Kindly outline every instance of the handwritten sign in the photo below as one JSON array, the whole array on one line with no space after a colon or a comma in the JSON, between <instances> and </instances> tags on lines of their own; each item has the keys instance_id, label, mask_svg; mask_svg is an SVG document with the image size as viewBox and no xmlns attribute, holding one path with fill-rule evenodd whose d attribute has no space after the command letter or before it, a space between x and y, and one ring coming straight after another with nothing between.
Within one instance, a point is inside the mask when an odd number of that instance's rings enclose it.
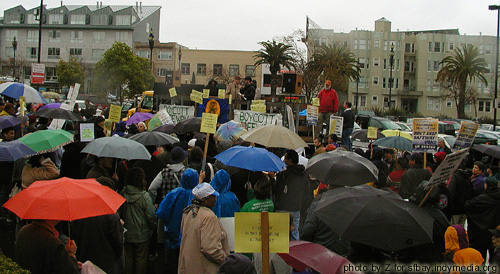
<instances>
[{"instance_id":1,"label":"handwritten sign","mask_svg":"<svg viewBox=\"0 0 500 274\"><path fill-rule=\"evenodd\" d=\"M229 100L228 104L231 105L232 103L232 94L229 95Z\"/></svg>"},{"instance_id":2,"label":"handwritten sign","mask_svg":"<svg viewBox=\"0 0 500 274\"><path fill-rule=\"evenodd\" d=\"M175 124L182 120L189 118L194 117L194 106L186 106L174 105L160 104L159 106L160 112L157 113L161 115L163 114L160 114L161 110L166 110L166 111L170 117L172 125L173 124ZM167 124L170 123L166 117L167 121L164 123L162 119L162 124ZM159 118L163 119L162 117Z\"/></svg>"},{"instance_id":3,"label":"handwritten sign","mask_svg":"<svg viewBox=\"0 0 500 274\"><path fill-rule=\"evenodd\" d=\"M472 145L477 131L479 126L479 124L463 121L462 120L460 130L457 137L455 142L454 147L459 149L466 148L470 148Z\"/></svg>"},{"instance_id":4,"label":"handwritten sign","mask_svg":"<svg viewBox=\"0 0 500 274\"><path fill-rule=\"evenodd\" d=\"M265 105L265 100L252 100L252 104L256 105L261 104Z\"/></svg>"},{"instance_id":5,"label":"handwritten sign","mask_svg":"<svg viewBox=\"0 0 500 274\"><path fill-rule=\"evenodd\" d=\"M342 135L343 125L343 117L331 115L330 117L330 121L329 134L336 134L340 139Z\"/></svg>"},{"instance_id":6,"label":"handwritten sign","mask_svg":"<svg viewBox=\"0 0 500 274\"><path fill-rule=\"evenodd\" d=\"M253 111L241 110L234 110L234 120L240 123L248 130L261 126L271 124L282 125L282 115L274 113L261 113Z\"/></svg>"},{"instance_id":7,"label":"handwritten sign","mask_svg":"<svg viewBox=\"0 0 500 274\"><path fill-rule=\"evenodd\" d=\"M176 97L177 95L176 89L177 88L173 87L169 89L170 97Z\"/></svg>"},{"instance_id":8,"label":"handwritten sign","mask_svg":"<svg viewBox=\"0 0 500 274\"><path fill-rule=\"evenodd\" d=\"M264 104L252 104L251 107L251 111L259 112L262 113L266 113L266 105Z\"/></svg>"},{"instance_id":9,"label":"handwritten sign","mask_svg":"<svg viewBox=\"0 0 500 274\"><path fill-rule=\"evenodd\" d=\"M218 98L221 99L225 99L226 93L225 95L226 90L224 89L219 89L218 94Z\"/></svg>"},{"instance_id":10,"label":"handwritten sign","mask_svg":"<svg viewBox=\"0 0 500 274\"><path fill-rule=\"evenodd\" d=\"M26 97L24 96L20 96L19 98L20 110L20 114L21 116L25 116L26 106Z\"/></svg>"},{"instance_id":11,"label":"handwritten sign","mask_svg":"<svg viewBox=\"0 0 500 274\"><path fill-rule=\"evenodd\" d=\"M109 119L110 121L115 123L119 123L121 118L121 113L122 107L118 105L111 104L110 106L109 113Z\"/></svg>"},{"instance_id":12,"label":"handwritten sign","mask_svg":"<svg viewBox=\"0 0 500 274\"><path fill-rule=\"evenodd\" d=\"M307 105L307 110L306 117L307 125L316 125L318 121L319 111L319 107L317 106L311 105Z\"/></svg>"},{"instance_id":13,"label":"handwritten sign","mask_svg":"<svg viewBox=\"0 0 500 274\"><path fill-rule=\"evenodd\" d=\"M441 163L433 174L429 181L428 186L437 185L441 183L446 183L454 171L458 168L460 164L467 154L468 149L463 149L465 150L460 150L446 156L445 160Z\"/></svg>"},{"instance_id":14,"label":"handwritten sign","mask_svg":"<svg viewBox=\"0 0 500 274\"><path fill-rule=\"evenodd\" d=\"M313 98L312 101L312 105L315 106L319 106L320 105L319 98Z\"/></svg>"},{"instance_id":15,"label":"handwritten sign","mask_svg":"<svg viewBox=\"0 0 500 274\"><path fill-rule=\"evenodd\" d=\"M210 90L208 89L203 89L203 94L202 92L203 98L208 98L210 93Z\"/></svg>"},{"instance_id":16,"label":"handwritten sign","mask_svg":"<svg viewBox=\"0 0 500 274\"><path fill-rule=\"evenodd\" d=\"M241 253L243 252L258 253L262 252L262 247L260 221L261 216L260 213L247 213L237 212L235 215L235 252ZM289 213L269 213L269 252L274 253L289 253L289 232L290 228L289 221L290 217Z\"/></svg>"},{"instance_id":17,"label":"handwritten sign","mask_svg":"<svg viewBox=\"0 0 500 274\"><path fill-rule=\"evenodd\" d=\"M202 120L201 125L200 132L207 133L215 134L216 130L218 115L216 114L204 112L202 115Z\"/></svg>"},{"instance_id":18,"label":"handwritten sign","mask_svg":"<svg viewBox=\"0 0 500 274\"><path fill-rule=\"evenodd\" d=\"M368 139L377 139L377 127L368 127L367 136Z\"/></svg>"},{"instance_id":19,"label":"handwritten sign","mask_svg":"<svg viewBox=\"0 0 500 274\"><path fill-rule=\"evenodd\" d=\"M413 118L413 140L412 144L413 148L413 151L428 152L436 152L437 145L438 139L438 120L431 118Z\"/></svg>"},{"instance_id":20,"label":"handwritten sign","mask_svg":"<svg viewBox=\"0 0 500 274\"><path fill-rule=\"evenodd\" d=\"M191 102L192 101L193 101L199 104L202 104L203 102L203 94L200 92L193 89L190 95Z\"/></svg>"},{"instance_id":21,"label":"handwritten sign","mask_svg":"<svg viewBox=\"0 0 500 274\"><path fill-rule=\"evenodd\" d=\"M80 123L80 142L89 142L94 140L95 139L94 134L94 124L92 123Z\"/></svg>"},{"instance_id":22,"label":"handwritten sign","mask_svg":"<svg viewBox=\"0 0 500 274\"><path fill-rule=\"evenodd\" d=\"M78 98L79 90L81 85L79 83L75 83L75 86L69 90L67 97L70 101L69 104L70 108L68 109L73 110L74 106L76 102L77 96Z\"/></svg>"}]
</instances>

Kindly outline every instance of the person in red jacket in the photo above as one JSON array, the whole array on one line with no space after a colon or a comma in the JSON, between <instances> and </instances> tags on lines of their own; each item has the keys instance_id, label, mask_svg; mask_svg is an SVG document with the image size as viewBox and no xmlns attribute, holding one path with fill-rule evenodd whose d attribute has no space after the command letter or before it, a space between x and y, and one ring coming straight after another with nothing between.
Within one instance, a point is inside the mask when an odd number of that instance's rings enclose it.
<instances>
[{"instance_id":1,"label":"person in red jacket","mask_svg":"<svg viewBox=\"0 0 500 274\"><path fill-rule=\"evenodd\" d=\"M326 79L325 84L325 88L319 92L318 96L320 103L320 107L318 121L318 125L319 129L317 131L317 135L322 132L323 126L323 122L327 121L326 122L326 130L327 128L326 134L329 134L329 128L330 116L334 113L338 112L339 103L337 93L331 86L331 81Z\"/></svg>"}]
</instances>

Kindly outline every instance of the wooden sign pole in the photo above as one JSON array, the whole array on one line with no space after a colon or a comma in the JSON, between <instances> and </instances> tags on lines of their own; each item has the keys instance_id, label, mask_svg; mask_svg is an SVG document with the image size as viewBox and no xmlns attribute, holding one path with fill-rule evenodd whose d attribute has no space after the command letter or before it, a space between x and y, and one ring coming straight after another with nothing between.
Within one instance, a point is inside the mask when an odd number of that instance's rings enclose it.
<instances>
[{"instance_id":1,"label":"wooden sign pole","mask_svg":"<svg viewBox=\"0 0 500 274\"><path fill-rule=\"evenodd\" d=\"M261 232L262 254L262 273L265 274L269 274L270 269L269 260L269 213L267 212L261 212Z\"/></svg>"},{"instance_id":2,"label":"wooden sign pole","mask_svg":"<svg viewBox=\"0 0 500 274\"><path fill-rule=\"evenodd\" d=\"M423 167L425 170L426 166L427 158L427 153L425 150L423 160Z\"/></svg>"},{"instance_id":3,"label":"wooden sign pole","mask_svg":"<svg viewBox=\"0 0 500 274\"><path fill-rule=\"evenodd\" d=\"M206 137L204 150L203 157L202 166L201 170L202 172L205 171L206 161L207 153L208 149L208 145L209 141L210 133L206 133Z\"/></svg>"}]
</instances>

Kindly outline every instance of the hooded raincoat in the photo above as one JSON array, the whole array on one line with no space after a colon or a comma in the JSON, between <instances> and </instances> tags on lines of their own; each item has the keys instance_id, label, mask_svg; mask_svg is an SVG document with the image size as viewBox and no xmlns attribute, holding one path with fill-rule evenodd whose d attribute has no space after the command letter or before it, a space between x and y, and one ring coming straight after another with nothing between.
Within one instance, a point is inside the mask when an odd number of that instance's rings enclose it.
<instances>
[{"instance_id":1,"label":"hooded raincoat","mask_svg":"<svg viewBox=\"0 0 500 274\"><path fill-rule=\"evenodd\" d=\"M125 242L136 243L140 243L148 241L152 235L155 228L156 220L154 213L155 209L150 196L148 192L141 190L134 186L130 185L126 185L122 193L126 201L120 210L120 217L124 222L124 226L126 230L125 235L124 233Z\"/></svg>"},{"instance_id":2,"label":"hooded raincoat","mask_svg":"<svg viewBox=\"0 0 500 274\"><path fill-rule=\"evenodd\" d=\"M195 170L190 168L185 170L181 178L180 183L181 187L176 188L167 194L159 206L156 215L159 219L163 220L165 235L165 247L169 249L176 249L180 248L181 238L181 229L180 231L183 211L187 206L191 204L191 201L194 197L191 190L199 183L199 179L198 172Z\"/></svg>"},{"instance_id":3,"label":"hooded raincoat","mask_svg":"<svg viewBox=\"0 0 500 274\"><path fill-rule=\"evenodd\" d=\"M468 266L471 264L475 266L483 265L484 260L480 253L476 250L472 248L469 248L469 243L466 230L460 225L456 224L455 225L449 226L444 235L445 239L445 246L447 257L457 265L462 266Z\"/></svg>"},{"instance_id":4,"label":"hooded raincoat","mask_svg":"<svg viewBox=\"0 0 500 274\"><path fill-rule=\"evenodd\" d=\"M234 217L234 213L240 211L240 203L238 199L234 193L230 191L231 186L231 182L229 174L224 170L219 170L214 176L210 184L220 195L217 198L216 204L212 209L217 217Z\"/></svg>"}]
</instances>

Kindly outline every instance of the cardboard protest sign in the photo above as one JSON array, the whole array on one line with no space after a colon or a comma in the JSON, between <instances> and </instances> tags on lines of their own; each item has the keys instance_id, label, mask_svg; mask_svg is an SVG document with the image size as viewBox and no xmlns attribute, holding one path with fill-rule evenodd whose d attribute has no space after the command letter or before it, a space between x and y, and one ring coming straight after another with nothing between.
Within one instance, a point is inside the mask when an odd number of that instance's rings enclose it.
<instances>
[{"instance_id":1,"label":"cardboard protest sign","mask_svg":"<svg viewBox=\"0 0 500 274\"><path fill-rule=\"evenodd\" d=\"M330 126L328 135L329 134L335 134L340 138L342 137L343 123L343 117L331 115L330 118Z\"/></svg>"},{"instance_id":2,"label":"cardboard protest sign","mask_svg":"<svg viewBox=\"0 0 500 274\"><path fill-rule=\"evenodd\" d=\"M169 115L172 122L171 123L175 124L182 120L194 117L194 106L169 105L165 104L160 104L159 108L160 110L165 109L168 114ZM166 123L170 123L167 120Z\"/></svg>"},{"instance_id":3,"label":"cardboard protest sign","mask_svg":"<svg viewBox=\"0 0 500 274\"><path fill-rule=\"evenodd\" d=\"M275 113L261 113L253 111L241 110L234 110L234 120L240 123L248 130L264 125L273 124L282 125L282 115Z\"/></svg>"},{"instance_id":4,"label":"cardboard protest sign","mask_svg":"<svg viewBox=\"0 0 500 274\"><path fill-rule=\"evenodd\" d=\"M251 111L259 112L262 113L266 113L266 105L264 104L252 104L251 107Z\"/></svg>"},{"instance_id":5,"label":"cardboard protest sign","mask_svg":"<svg viewBox=\"0 0 500 274\"><path fill-rule=\"evenodd\" d=\"M450 177L453 173L458 167L467 154L468 149L463 149L465 150L460 150L446 156L445 160L441 163L433 174L429 181L428 186L437 185L441 183L446 183Z\"/></svg>"},{"instance_id":6,"label":"cardboard protest sign","mask_svg":"<svg viewBox=\"0 0 500 274\"><path fill-rule=\"evenodd\" d=\"M201 92L194 90L193 89L190 95L191 102L192 101L193 101L199 104L202 104L203 102L203 94Z\"/></svg>"},{"instance_id":7,"label":"cardboard protest sign","mask_svg":"<svg viewBox=\"0 0 500 274\"><path fill-rule=\"evenodd\" d=\"M368 139L377 139L377 132L378 128L376 127L368 127L367 136Z\"/></svg>"},{"instance_id":8,"label":"cardboard protest sign","mask_svg":"<svg viewBox=\"0 0 500 274\"><path fill-rule=\"evenodd\" d=\"M200 132L207 133L215 134L216 130L218 114L208 113L206 112L202 114L202 120L201 125Z\"/></svg>"},{"instance_id":9,"label":"cardboard protest sign","mask_svg":"<svg viewBox=\"0 0 500 274\"><path fill-rule=\"evenodd\" d=\"M316 125L318 121L319 111L319 107L312 105L307 105L306 117L307 125Z\"/></svg>"},{"instance_id":10,"label":"cardboard protest sign","mask_svg":"<svg viewBox=\"0 0 500 274\"><path fill-rule=\"evenodd\" d=\"M170 97L174 97L177 96L176 88L174 87L170 88L169 91Z\"/></svg>"},{"instance_id":11,"label":"cardboard protest sign","mask_svg":"<svg viewBox=\"0 0 500 274\"><path fill-rule=\"evenodd\" d=\"M109 110L109 116L108 116L110 121L115 123L119 123L121 118L121 113L122 107L118 105L111 104Z\"/></svg>"},{"instance_id":12,"label":"cardboard protest sign","mask_svg":"<svg viewBox=\"0 0 500 274\"><path fill-rule=\"evenodd\" d=\"M204 98L208 98L209 96L210 90L208 89L203 89L202 97Z\"/></svg>"},{"instance_id":13,"label":"cardboard protest sign","mask_svg":"<svg viewBox=\"0 0 500 274\"><path fill-rule=\"evenodd\" d=\"M320 105L319 98L313 98L312 101L312 105L317 106L319 106Z\"/></svg>"},{"instance_id":14,"label":"cardboard protest sign","mask_svg":"<svg viewBox=\"0 0 500 274\"><path fill-rule=\"evenodd\" d=\"M94 132L94 124L92 123L80 123L80 142L90 142L94 140L95 139Z\"/></svg>"},{"instance_id":15,"label":"cardboard protest sign","mask_svg":"<svg viewBox=\"0 0 500 274\"><path fill-rule=\"evenodd\" d=\"M225 99L225 95L226 91L225 89L219 89L218 94L218 98L221 99Z\"/></svg>"},{"instance_id":16,"label":"cardboard protest sign","mask_svg":"<svg viewBox=\"0 0 500 274\"><path fill-rule=\"evenodd\" d=\"M462 120L460 130L454 144L454 147L459 149L466 148L470 148L472 145L474 141L475 136L479 127L479 125L480 124L463 121Z\"/></svg>"},{"instance_id":17,"label":"cardboard protest sign","mask_svg":"<svg viewBox=\"0 0 500 274\"><path fill-rule=\"evenodd\" d=\"M242 252L257 253L262 253L261 230L261 213L249 213L237 212L235 215L235 252L242 253ZM274 253L289 253L289 232L290 228L289 221L290 217L289 213L269 213L269 252Z\"/></svg>"},{"instance_id":18,"label":"cardboard protest sign","mask_svg":"<svg viewBox=\"0 0 500 274\"><path fill-rule=\"evenodd\" d=\"M431 118L413 118L413 141L412 143L413 151L422 152L436 152L437 145L438 139L438 120Z\"/></svg>"}]
</instances>

